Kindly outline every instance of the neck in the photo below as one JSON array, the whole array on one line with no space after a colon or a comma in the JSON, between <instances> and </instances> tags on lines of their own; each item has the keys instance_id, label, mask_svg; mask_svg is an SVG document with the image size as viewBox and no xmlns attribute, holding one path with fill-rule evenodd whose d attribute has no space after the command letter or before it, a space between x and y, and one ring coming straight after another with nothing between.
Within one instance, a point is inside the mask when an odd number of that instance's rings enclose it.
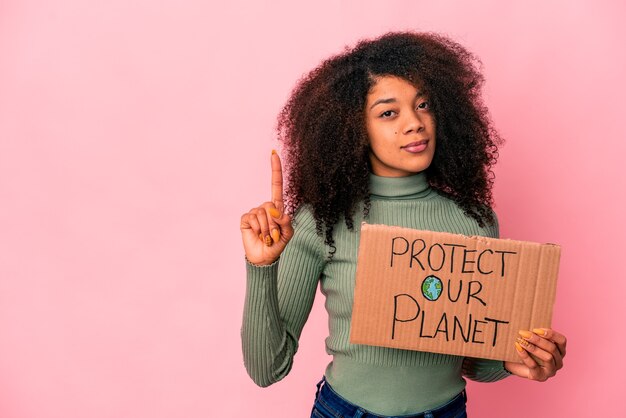
<instances>
[{"instance_id":1,"label":"neck","mask_svg":"<svg viewBox=\"0 0 626 418\"><path fill-rule=\"evenodd\" d=\"M370 193L372 199L379 199L402 200L421 198L425 197L431 193L431 189L427 180L425 172L423 171L413 175L404 177L383 177L370 173Z\"/></svg>"}]
</instances>

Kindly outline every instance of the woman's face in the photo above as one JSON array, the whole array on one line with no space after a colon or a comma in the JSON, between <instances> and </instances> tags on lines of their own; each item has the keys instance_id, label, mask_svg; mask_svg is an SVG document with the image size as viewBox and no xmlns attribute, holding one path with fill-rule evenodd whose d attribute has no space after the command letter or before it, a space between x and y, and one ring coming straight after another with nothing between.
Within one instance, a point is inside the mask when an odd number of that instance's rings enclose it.
<instances>
[{"instance_id":1,"label":"woman's face","mask_svg":"<svg viewBox=\"0 0 626 418\"><path fill-rule=\"evenodd\" d=\"M373 173L380 176L389 177L399 177L412 175L428 168L433 158L435 150L435 122L429 106L428 97L407 81L401 78L389 76L378 77L376 82L369 91L366 102L365 115L366 126L370 145L370 159Z\"/></svg>"}]
</instances>

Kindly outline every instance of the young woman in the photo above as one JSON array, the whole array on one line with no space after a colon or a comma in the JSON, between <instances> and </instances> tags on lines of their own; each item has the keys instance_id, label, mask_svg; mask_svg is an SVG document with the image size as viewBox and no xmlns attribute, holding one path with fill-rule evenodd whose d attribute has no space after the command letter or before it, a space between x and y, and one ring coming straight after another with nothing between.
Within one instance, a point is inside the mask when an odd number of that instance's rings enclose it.
<instances>
[{"instance_id":1,"label":"young woman","mask_svg":"<svg viewBox=\"0 0 626 418\"><path fill-rule=\"evenodd\" d=\"M566 337L551 329L521 330L516 348L523 363L506 362L353 344L348 343L355 276L361 222L473 235L498 237L498 224L492 205L493 166L501 139L492 126L480 93L484 79L477 68L477 59L459 44L441 35L429 33L397 32L358 42L356 46L330 58L300 80L278 118L278 134L283 143L288 176L284 193L280 156L272 152L272 199L241 216L241 230L247 262L247 289L242 330L244 360L248 373L259 386L268 386L289 374L302 328L307 320L319 282L329 317L329 334L325 346L333 358L318 386L312 417L392 416L465 417L465 378L486 382L498 381L512 374L541 382L552 376L562 367L566 346Z\"/></svg>"}]
</instances>

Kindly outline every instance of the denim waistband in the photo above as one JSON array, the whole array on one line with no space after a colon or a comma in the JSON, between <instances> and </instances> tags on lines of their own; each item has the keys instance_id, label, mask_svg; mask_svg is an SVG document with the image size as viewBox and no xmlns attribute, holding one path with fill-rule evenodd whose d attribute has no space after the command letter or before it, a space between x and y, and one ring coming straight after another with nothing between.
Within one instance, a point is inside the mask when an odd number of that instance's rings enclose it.
<instances>
[{"instance_id":1,"label":"denim waistband","mask_svg":"<svg viewBox=\"0 0 626 418\"><path fill-rule=\"evenodd\" d=\"M466 391L464 390L457 395L452 399L446 403L434 409L428 410L417 414L396 416L391 417L374 414L346 400L336 393L324 378L317 384L316 400L322 403L328 403L331 405L324 405L333 409L342 416L351 417L378 418L437 418L462 407L467 401Z\"/></svg>"}]
</instances>

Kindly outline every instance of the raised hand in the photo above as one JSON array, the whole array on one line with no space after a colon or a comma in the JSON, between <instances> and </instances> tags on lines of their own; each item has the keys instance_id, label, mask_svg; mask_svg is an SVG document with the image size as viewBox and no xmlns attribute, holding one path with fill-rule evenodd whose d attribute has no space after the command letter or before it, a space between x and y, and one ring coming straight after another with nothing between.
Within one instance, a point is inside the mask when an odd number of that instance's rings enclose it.
<instances>
[{"instance_id":1,"label":"raised hand","mask_svg":"<svg viewBox=\"0 0 626 418\"><path fill-rule=\"evenodd\" d=\"M281 162L277 153L272 150L271 161L271 201L266 202L244 214L241 218L240 226L245 254L249 262L258 265L270 265L278 258L293 235L293 229L291 223L291 217L284 212L283 193L283 183Z\"/></svg>"},{"instance_id":2,"label":"raised hand","mask_svg":"<svg viewBox=\"0 0 626 418\"><path fill-rule=\"evenodd\" d=\"M545 328L539 328L532 331L519 331L520 337L515 344L518 353L524 364L512 362L505 362L504 367L510 372L518 376L530 379L531 380L544 381L555 375L557 371L563 367L563 358L566 353L566 337L559 333L551 329Z\"/></svg>"}]
</instances>

